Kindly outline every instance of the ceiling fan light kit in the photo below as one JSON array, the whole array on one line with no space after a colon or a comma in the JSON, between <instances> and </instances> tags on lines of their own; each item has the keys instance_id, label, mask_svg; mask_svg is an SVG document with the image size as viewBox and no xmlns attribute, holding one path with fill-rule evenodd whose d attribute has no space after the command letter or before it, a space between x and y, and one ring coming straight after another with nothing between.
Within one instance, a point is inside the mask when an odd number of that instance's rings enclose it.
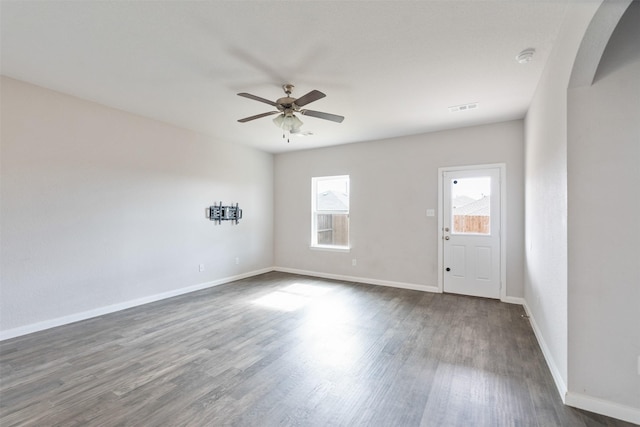
<instances>
[{"instance_id":1,"label":"ceiling fan light kit","mask_svg":"<svg viewBox=\"0 0 640 427\"><path fill-rule=\"evenodd\" d=\"M340 123L344 120L343 116L311 110L302 109L300 108L310 103L325 97L325 94L317 90L313 90L299 98L294 98L290 96L295 85L289 84L284 84L283 89L286 96L280 98L274 102L264 98L247 93L238 93L237 95L264 103L276 107L276 111L272 111L244 118L237 121L243 123L278 113L278 116L273 120L274 124L284 131L290 134L300 134L300 128L304 123L294 114L297 113L335 122ZM282 137L285 138L284 132Z\"/></svg>"},{"instance_id":2,"label":"ceiling fan light kit","mask_svg":"<svg viewBox=\"0 0 640 427\"><path fill-rule=\"evenodd\" d=\"M276 117L273 121L276 126L284 131L292 132L294 133L298 132L303 123L298 117L293 114L287 115L281 114Z\"/></svg>"}]
</instances>

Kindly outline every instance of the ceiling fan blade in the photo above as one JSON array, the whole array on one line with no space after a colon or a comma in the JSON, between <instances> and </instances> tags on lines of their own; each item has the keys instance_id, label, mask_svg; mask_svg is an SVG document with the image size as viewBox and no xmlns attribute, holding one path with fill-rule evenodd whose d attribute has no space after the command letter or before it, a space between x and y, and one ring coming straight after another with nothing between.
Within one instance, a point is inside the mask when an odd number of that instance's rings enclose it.
<instances>
[{"instance_id":1,"label":"ceiling fan blade","mask_svg":"<svg viewBox=\"0 0 640 427\"><path fill-rule=\"evenodd\" d=\"M317 90L312 90L312 91L306 94L301 97L296 99L295 104L299 107L301 107L326 96L325 94Z\"/></svg>"},{"instance_id":2,"label":"ceiling fan blade","mask_svg":"<svg viewBox=\"0 0 640 427\"><path fill-rule=\"evenodd\" d=\"M236 95L241 96L250 99L251 99L268 104L277 107L277 104L274 102L264 98L247 93L239 93Z\"/></svg>"},{"instance_id":3,"label":"ceiling fan blade","mask_svg":"<svg viewBox=\"0 0 640 427\"><path fill-rule=\"evenodd\" d=\"M253 120L271 115L281 113L278 111L270 111L272 112L268 112L252 116L237 120L239 121L237 122L244 123Z\"/></svg>"},{"instance_id":4,"label":"ceiling fan blade","mask_svg":"<svg viewBox=\"0 0 640 427\"><path fill-rule=\"evenodd\" d=\"M301 110L300 112L301 114L332 121L334 122L341 123L344 119L344 117L338 115L327 113L311 110Z\"/></svg>"}]
</instances>

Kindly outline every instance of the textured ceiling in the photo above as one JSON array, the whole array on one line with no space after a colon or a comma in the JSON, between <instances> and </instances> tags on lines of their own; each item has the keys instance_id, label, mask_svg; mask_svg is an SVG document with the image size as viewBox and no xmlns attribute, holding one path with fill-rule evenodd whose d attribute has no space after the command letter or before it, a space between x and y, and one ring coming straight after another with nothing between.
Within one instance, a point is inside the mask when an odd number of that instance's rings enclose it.
<instances>
[{"instance_id":1,"label":"textured ceiling","mask_svg":"<svg viewBox=\"0 0 640 427\"><path fill-rule=\"evenodd\" d=\"M520 118L525 114L568 7L565 1L104 1L1 1L1 70L4 75L210 135L219 140L252 146L271 153L393 137ZM328 96L305 107L347 117L341 124L303 116L303 130L314 133L310 136L293 136L288 144L270 116L242 124L237 119L272 110L271 106L235 95L245 91L274 101L283 95L281 84L294 83L294 97L317 88ZM533 46L537 52L532 62L520 65L514 58L520 51ZM478 102L476 110L450 113L448 106Z\"/></svg>"}]
</instances>

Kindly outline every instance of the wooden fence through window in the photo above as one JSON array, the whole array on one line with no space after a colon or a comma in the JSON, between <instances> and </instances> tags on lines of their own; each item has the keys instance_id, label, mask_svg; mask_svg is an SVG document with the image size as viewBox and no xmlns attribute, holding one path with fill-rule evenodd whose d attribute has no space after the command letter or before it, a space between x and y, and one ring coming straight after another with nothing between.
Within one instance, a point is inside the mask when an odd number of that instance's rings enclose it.
<instances>
[{"instance_id":1,"label":"wooden fence through window","mask_svg":"<svg viewBox=\"0 0 640 427\"><path fill-rule=\"evenodd\" d=\"M323 245L348 246L348 214L318 214L317 221L317 242L319 245Z\"/></svg>"},{"instance_id":2,"label":"wooden fence through window","mask_svg":"<svg viewBox=\"0 0 640 427\"><path fill-rule=\"evenodd\" d=\"M455 233L469 233L486 234L490 234L490 217L488 216L455 215L454 216L454 225L453 229Z\"/></svg>"}]
</instances>

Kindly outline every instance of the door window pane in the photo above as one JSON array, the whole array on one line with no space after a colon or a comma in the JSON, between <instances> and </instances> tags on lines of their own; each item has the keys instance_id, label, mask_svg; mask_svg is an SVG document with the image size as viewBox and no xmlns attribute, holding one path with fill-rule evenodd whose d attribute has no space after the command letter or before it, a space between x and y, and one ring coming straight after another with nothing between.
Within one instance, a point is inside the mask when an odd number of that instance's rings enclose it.
<instances>
[{"instance_id":1,"label":"door window pane","mask_svg":"<svg viewBox=\"0 0 640 427\"><path fill-rule=\"evenodd\" d=\"M452 216L451 220L452 228L452 233L459 234L473 234L490 235L491 177L477 177L475 178L455 178L451 180L451 208Z\"/></svg>"}]
</instances>

